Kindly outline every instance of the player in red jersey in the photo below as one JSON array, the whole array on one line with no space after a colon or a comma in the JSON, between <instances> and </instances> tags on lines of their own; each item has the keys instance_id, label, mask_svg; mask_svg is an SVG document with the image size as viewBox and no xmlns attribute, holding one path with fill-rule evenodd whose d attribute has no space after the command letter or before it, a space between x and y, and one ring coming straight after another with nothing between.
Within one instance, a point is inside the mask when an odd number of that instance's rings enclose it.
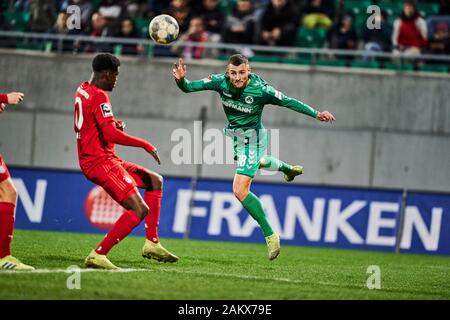
<instances>
[{"instance_id":1,"label":"player in red jersey","mask_svg":"<svg viewBox=\"0 0 450 320\"><path fill-rule=\"evenodd\" d=\"M1 153L0 155L0 270L33 270L34 268L23 263L11 255L11 243L13 235L15 216L15 211L17 200L17 192L9 173L6 165L3 160ZM23 101L24 94L20 92L14 92L7 94L0 94L0 114L5 110L7 104L11 104L15 105Z\"/></svg>"},{"instance_id":2,"label":"player in red jersey","mask_svg":"<svg viewBox=\"0 0 450 320\"><path fill-rule=\"evenodd\" d=\"M159 220L163 178L158 174L140 166L120 159L115 153L115 144L144 148L160 165L160 160L156 148L148 141L123 133L124 123L114 118L111 104L107 91L112 91L116 84L119 72L120 61L114 56L106 53L96 55L92 63L93 75L90 82L84 82L78 87L75 98L74 128L77 136L79 163L84 175L91 181L104 188L107 193L127 210L118 220L99 245L88 256L85 261L85 266L90 267L108 269L118 269L108 260L107 255L111 248L125 237L145 218L146 238L142 254L146 258L167 262L176 262L178 257L169 252L161 245L158 237L157 228ZM144 198L140 195L137 188L145 189Z\"/></svg>"}]
</instances>

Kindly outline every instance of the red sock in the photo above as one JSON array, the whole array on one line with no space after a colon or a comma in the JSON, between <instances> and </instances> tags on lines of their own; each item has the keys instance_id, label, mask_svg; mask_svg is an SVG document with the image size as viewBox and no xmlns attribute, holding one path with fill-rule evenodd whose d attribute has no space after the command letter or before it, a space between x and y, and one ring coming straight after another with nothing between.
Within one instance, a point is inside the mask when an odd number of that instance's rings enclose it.
<instances>
[{"instance_id":1,"label":"red sock","mask_svg":"<svg viewBox=\"0 0 450 320\"><path fill-rule=\"evenodd\" d=\"M0 202L0 259L11 254L11 243L13 235L14 225L14 218L15 204L4 202Z\"/></svg>"},{"instance_id":2,"label":"red sock","mask_svg":"<svg viewBox=\"0 0 450 320\"><path fill-rule=\"evenodd\" d=\"M135 212L130 210L123 213L102 241L95 250L98 254L107 255L110 250L113 246L117 244L129 234L134 228L140 224L140 219Z\"/></svg>"},{"instance_id":3,"label":"red sock","mask_svg":"<svg viewBox=\"0 0 450 320\"><path fill-rule=\"evenodd\" d=\"M160 215L161 202L162 196L162 190L156 190L154 191L146 191L144 194L144 202L149 206L149 211L145 219L146 237L149 240L155 243L159 242L158 231L158 227Z\"/></svg>"}]
</instances>

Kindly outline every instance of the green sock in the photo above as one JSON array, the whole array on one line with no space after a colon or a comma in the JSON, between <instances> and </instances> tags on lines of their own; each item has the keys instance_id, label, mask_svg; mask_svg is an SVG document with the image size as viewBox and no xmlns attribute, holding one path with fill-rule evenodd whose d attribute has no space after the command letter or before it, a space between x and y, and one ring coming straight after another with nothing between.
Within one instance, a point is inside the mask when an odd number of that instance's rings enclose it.
<instances>
[{"instance_id":1,"label":"green sock","mask_svg":"<svg viewBox=\"0 0 450 320\"><path fill-rule=\"evenodd\" d=\"M260 166L263 168L270 171L280 171L286 174L290 173L291 169L292 171L292 166L272 156L268 155L261 157L265 164L263 165L265 166Z\"/></svg>"},{"instance_id":2,"label":"green sock","mask_svg":"<svg viewBox=\"0 0 450 320\"><path fill-rule=\"evenodd\" d=\"M265 237L272 235L273 231L268 220L263 208L260 199L256 195L250 192L247 196L242 202L243 206L258 223L261 228L263 233Z\"/></svg>"}]
</instances>

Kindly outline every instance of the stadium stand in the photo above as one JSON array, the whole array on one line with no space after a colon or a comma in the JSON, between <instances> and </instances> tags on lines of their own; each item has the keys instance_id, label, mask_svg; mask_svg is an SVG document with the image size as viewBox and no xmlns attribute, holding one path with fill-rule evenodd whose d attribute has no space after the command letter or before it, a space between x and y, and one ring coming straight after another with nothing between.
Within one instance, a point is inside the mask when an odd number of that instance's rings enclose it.
<instances>
[{"instance_id":1,"label":"stadium stand","mask_svg":"<svg viewBox=\"0 0 450 320\"><path fill-rule=\"evenodd\" d=\"M366 9L372 5L377 5L385 15L388 34L396 21L402 14L405 0L341 0L319 1L308 0L290 1L286 0L286 4L291 2L292 15L298 19L297 28L292 46L296 48L333 48L330 33L337 31L342 20L351 18L352 22L351 32L356 33L357 44L344 49L364 50L368 40L365 36L368 29L366 24L370 16ZM121 21L130 18L134 26L133 38L148 39L148 24L151 18L158 14L176 12L179 5L189 12L186 17L189 21L195 15L202 17L202 12L207 12L202 0L142 1L144 0L122 1L95 0L89 2L92 9L88 14L103 14L106 21L98 35L101 38L106 36L124 38L128 36L120 34ZM396 61L380 55L374 57L354 54L353 57L333 54L315 56L311 53L289 54L247 51L252 61L270 63L305 64L316 63L321 66L329 66L373 69L380 68L399 70L409 70L412 63L414 71L422 71L446 73L449 69L449 62L416 58L412 61ZM1 1L0 31L17 31L25 33L20 37L15 38L0 36L0 47L46 51L59 51L56 41L33 39L26 38L26 33L37 28L32 26L33 21L46 21L47 17L34 17L30 9L33 0ZM428 45L420 54L434 54L448 57L450 53L450 38L448 30L450 25L450 16L445 15L449 9L444 6L445 1L414 1L417 12L427 21ZM270 4L271 0L235 0L231 1L213 0L219 9L228 16L234 15L238 18L245 13L235 11L240 2L251 2L251 8L245 15L251 14L254 25L253 37L246 37L249 46L260 44L261 21L266 6ZM93 46L77 41L64 42L63 52L82 53L108 48L112 52L122 55L167 56L174 56L173 52L164 48L146 45L143 50L123 50L124 43L113 43L109 46ZM307 28L302 22L305 15L317 4L330 10L326 11L333 23L332 28L321 27ZM39 1L38 7L47 5L47 11L42 10L43 14L50 11L64 12L69 5L79 5L84 11L85 0ZM64 34L92 35L91 25L85 26L76 32L67 32ZM216 50L212 57L221 60L230 50ZM391 53L391 49L385 46L378 52ZM118 16L111 16L112 9L117 9ZM222 42L217 45L226 44L226 38L222 35ZM210 54L206 57L211 58Z\"/></svg>"}]
</instances>

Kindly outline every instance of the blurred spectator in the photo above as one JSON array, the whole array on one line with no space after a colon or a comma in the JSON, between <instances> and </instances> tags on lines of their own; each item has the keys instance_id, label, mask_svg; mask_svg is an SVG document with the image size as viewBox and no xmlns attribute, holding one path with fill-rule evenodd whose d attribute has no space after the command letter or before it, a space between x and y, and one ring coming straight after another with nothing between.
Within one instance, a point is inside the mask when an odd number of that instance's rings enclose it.
<instances>
[{"instance_id":1,"label":"blurred spectator","mask_svg":"<svg viewBox=\"0 0 450 320\"><path fill-rule=\"evenodd\" d=\"M385 51L383 52L391 51L391 45L392 29L387 22L387 14L384 10L380 14L376 15L374 19L375 24L379 24L381 28L377 28L371 29L365 28L363 35L363 39L365 44L364 48L366 52L364 60L367 60L370 56L370 52L378 52Z\"/></svg>"},{"instance_id":2,"label":"blurred spectator","mask_svg":"<svg viewBox=\"0 0 450 320\"><path fill-rule=\"evenodd\" d=\"M111 35L111 31L107 27L107 19L97 12L92 15L90 27L86 30L86 34L91 36L92 37L104 37L109 36Z\"/></svg>"},{"instance_id":3,"label":"blurred spectator","mask_svg":"<svg viewBox=\"0 0 450 320\"><path fill-rule=\"evenodd\" d=\"M86 33L88 35L92 37L114 37L117 33L114 28L114 26L108 24L108 20L104 17L98 13L93 13L91 20L91 24ZM111 43L87 43L83 45L80 45L79 49L85 52L113 52Z\"/></svg>"},{"instance_id":4,"label":"blurred spectator","mask_svg":"<svg viewBox=\"0 0 450 320\"><path fill-rule=\"evenodd\" d=\"M56 6L52 0L31 0L30 7L30 32L50 32L56 20L57 14Z\"/></svg>"},{"instance_id":5,"label":"blurred spectator","mask_svg":"<svg viewBox=\"0 0 450 320\"><path fill-rule=\"evenodd\" d=\"M180 36L181 40L186 41L202 43L208 41L208 35L204 27L203 20L199 17L193 17L190 22L189 28L185 33ZM188 44L182 51L182 56L186 59L200 59L203 57L205 49L203 45L197 45L193 46ZM172 47L173 51L179 51L179 47L175 45Z\"/></svg>"},{"instance_id":6,"label":"blurred spectator","mask_svg":"<svg viewBox=\"0 0 450 320\"><path fill-rule=\"evenodd\" d=\"M121 23L121 28L118 37L123 38L139 38L139 34L136 29L132 19L128 18L124 18ZM135 55L143 53L144 49L143 45L141 44L135 45L137 44L121 44L120 47L122 48L121 53L127 55Z\"/></svg>"},{"instance_id":7,"label":"blurred spectator","mask_svg":"<svg viewBox=\"0 0 450 320\"><path fill-rule=\"evenodd\" d=\"M52 33L61 34L67 34L69 30L68 30L67 26L68 14L65 12L60 12L57 17L56 23L55 24L52 30L54 32Z\"/></svg>"},{"instance_id":8,"label":"blurred spectator","mask_svg":"<svg viewBox=\"0 0 450 320\"><path fill-rule=\"evenodd\" d=\"M353 21L352 16L346 15L339 24L330 29L327 35L327 39L329 44L329 48L335 49L354 50L356 49L358 41L357 35L353 27Z\"/></svg>"},{"instance_id":9,"label":"blurred spectator","mask_svg":"<svg viewBox=\"0 0 450 320\"><path fill-rule=\"evenodd\" d=\"M224 42L233 43L251 44L254 42L255 22L253 14L253 9L251 0L238 0L238 1L231 15L227 16L224 33Z\"/></svg>"},{"instance_id":10,"label":"blurred spectator","mask_svg":"<svg viewBox=\"0 0 450 320\"><path fill-rule=\"evenodd\" d=\"M332 18L334 14L334 1L330 4L324 2L324 0L310 0L307 6L302 10L305 15L303 19L303 25L307 28L313 28L320 27L328 29L332 26Z\"/></svg>"},{"instance_id":11,"label":"blurred spectator","mask_svg":"<svg viewBox=\"0 0 450 320\"><path fill-rule=\"evenodd\" d=\"M180 33L183 33L187 31L189 27L191 18L191 11L187 0L171 0L170 6L167 12L166 13L174 17L177 21L179 25L180 31Z\"/></svg>"},{"instance_id":12,"label":"blurred spectator","mask_svg":"<svg viewBox=\"0 0 450 320\"><path fill-rule=\"evenodd\" d=\"M255 21L260 21L263 14L266 8L271 1L272 0L251 0L253 9L254 11Z\"/></svg>"},{"instance_id":13,"label":"blurred spectator","mask_svg":"<svg viewBox=\"0 0 450 320\"><path fill-rule=\"evenodd\" d=\"M126 10L122 2L123 1L111 0L103 0L101 4L98 9L98 13L106 20L105 30L107 30L107 36L115 36L119 33L121 21L126 13Z\"/></svg>"},{"instance_id":14,"label":"blurred spectator","mask_svg":"<svg viewBox=\"0 0 450 320\"><path fill-rule=\"evenodd\" d=\"M289 46L293 45L294 40L297 28L297 24L298 18L296 14L294 14L289 1L287 0L272 0L267 6L261 18L261 23L260 42L265 45L274 46Z\"/></svg>"},{"instance_id":15,"label":"blurred spectator","mask_svg":"<svg viewBox=\"0 0 450 320\"><path fill-rule=\"evenodd\" d=\"M118 19L122 17L123 11L123 5L116 3L120 1L110 0L103 0L99 8L98 9L98 13L102 16L107 19Z\"/></svg>"},{"instance_id":16,"label":"blurred spectator","mask_svg":"<svg viewBox=\"0 0 450 320\"><path fill-rule=\"evenodd\" d=\"M133 19L139 16L140 15L139 10L140 12L140 2L142 1L132 0L127 0L125 1L124 2L124 11L123 15L126 17Z\"/></svg>"},{"instance_id":17,"label":"blurred spectator","mask_svg":"<svg viewBox=\"0 0 450 320\"><path fill-rule=\"evenodd\" d=\"M219 43L222 41L222 33L226 17L224 12L221 11L219 7L219 0L202 0L202 4L200 12L200 17L202 18L204 27L208 34L208 42ZM217 49L207 49L204 56L209 58L216 57L219 53Z\"/></svg>"},{"instance_id":18,"label":"blurred spectator","mask_svg":"<svg viewBox=\"0 0 450 320\"><path fill-rule=\"evenodd\" d=\"M420 54L422 50L427 47L427 26L425 20L420 15L416 9L415 2L411 0L405 0L401 17L396 19L393 26L392 42L394 49L394 53L402 52L408 54Z\"/></svg>"},{"instance_id":19,"label":"blurred spectator","mask_svg":"<svg viewBox=\"0 0 450 320\"><path fill-rule=\"evenodd\" d=\"M430 53L435 54L450 54L450 39L449 26L447 22L443 21L437 24L435 30L432 35L430 41L429 45Z\"/></svg>"},{"instance_id":20,"label":"blurred spectator","mask_svg":"<svg viewBox=\"0 0 450 320\"><path fill-rule=\"evenodd\" d=\"M202 8L200 12L200 15L204 22L205 30L211 35L215 35L213 34L220 35L222 32L222 28L223 28L226 16L220 9L218 5L220 1L216 0L203 0L202 4Z\"/></svg>"},{"instance_id":21,"label":"blurred spectator","mask_svg":"<svg viewBox=\"0 0 450 320\"><path fill-rule=\"evenodd\" d=\"M60 12L57 17L56 23L52 29L52 33L64 35L68 34L69 32L67 25L68 14L65 12ZM68 40L60 42L62 46L61 49L64 52L68 52L72 51L73 47L73 41L66 41ZM58 49L58 40L53 40L52 42L52 46L54 50Z\"/></svg>"}]
</instances>

